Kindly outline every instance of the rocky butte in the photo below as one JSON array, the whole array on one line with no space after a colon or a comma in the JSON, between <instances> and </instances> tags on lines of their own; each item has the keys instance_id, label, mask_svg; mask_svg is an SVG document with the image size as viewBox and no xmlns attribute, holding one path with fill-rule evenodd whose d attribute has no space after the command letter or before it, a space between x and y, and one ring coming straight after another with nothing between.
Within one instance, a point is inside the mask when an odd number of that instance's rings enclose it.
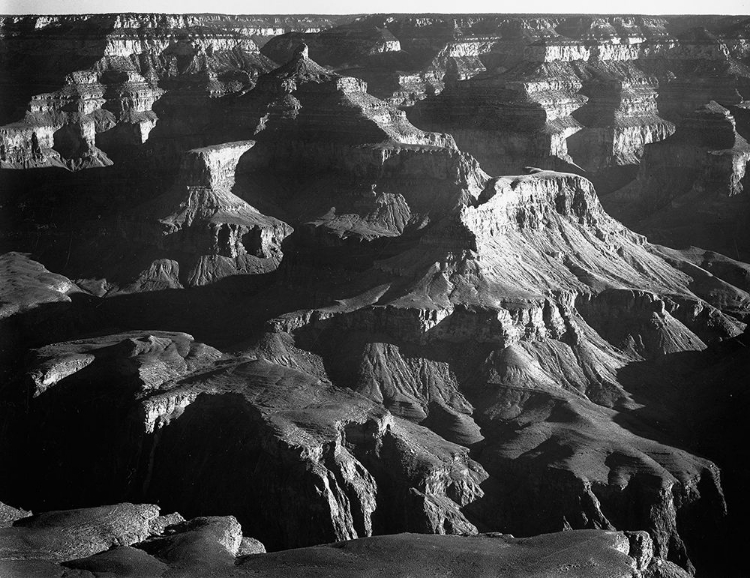
<instances>
[{"instance_id":1,"label":"rocky butte","mask_svg":"<svg viewBox=\"0 0 750 578\"><path fill-rule=\"evenodd\" d=\"M0 240L0 460L0 573L4 576L349 576L369 572L398 576L471 575L641 577L742 576L748 469L741 440L746 439L750 266L742 226L747 218L748 19L737 17L410 15L346 17L129 14L58 17L4 17L1 22L4 95L0 133Z\"/></svg>"}]
</instances>

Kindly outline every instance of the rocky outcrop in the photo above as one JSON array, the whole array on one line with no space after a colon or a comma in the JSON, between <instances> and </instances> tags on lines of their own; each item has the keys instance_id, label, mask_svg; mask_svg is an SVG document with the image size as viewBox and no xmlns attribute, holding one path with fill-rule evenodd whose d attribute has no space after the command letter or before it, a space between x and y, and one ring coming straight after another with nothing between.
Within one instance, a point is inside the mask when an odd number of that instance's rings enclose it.
<instances>
[{"instance_id":1,"label":"rocky outcrop","mask_svg":"<svg viewBox=\"0 0 750 578\"><path fill-rule=\"evenodd\" d=\"M46 64L38 73L55 89L67 81L67 89L38 96L24 125L3 128L6 139L6 166L47 166L61 163L71 168L100 166L124 144L144 140L157 120L149 105L166 90L174 93L164 101L164 131L179 133L195 122L177 111L252 87L257 76L273 67L267 56L279 63L287 61L300 41L308 42L314 59L369 82L374 95L406 108L449 89L447 100L439 98L414 117L441 130L469 130L459 137L461 146L495 172L492 159L500 153L514 157L511 173L528 164L563 170L570 158L610 191L630 179L646 144L666 138L681 114L713 99L726 106L741 104L750 84L743 62L746 57L746 29L741 18L718 18L603 16L528 17L495 15L453 16L377 15L334 26L342 17L286 18L151 15L126 17L8 18L4 21L9 54L26 49L28 65L40 60L43 40L77 57L51 71ZM481 116L509 112L504 128L516 134L501 137L477 121L477 131L440 122L446 108L466 108L478 93L484 93ZM534 123L533 137L511 128L518 113ZM98 37L75 41L85 27L97 29ZM6 66L21 80L23 63L8 62ZM83 118L64 112L71 108L90 109ZM201 132L198 121L189 132L195 137ZM484 75L488 78L477 86L470 79ZM192 141L185 149L209 143ZM476 119L466 109L463 120ZM256 42L264 46L260 55Z\"/></svg>"},{"instance_id":2,"label":"rocky outcrop","mask_svg":"<svg viewBox=\"0 0 750 578\"><path fill-rule=\"evenodd\" d=\"M447 569L455 573L494 571L499 567L525 577L566 576L574 568L578 576L613 576L632 577L682 575L676 566L671 574L664 574L670 564L653 555L650 538L643 532L575 531L523 539L497 533L474 536L430 536L406 533L363 540L340 541L334 544L261 555L243 553L242 544L254 539L241 536L242 529L233 517L202 517L185 521L177 514L156 517L159 508L148 505L119 504L102 508L42 514L26 525L15 527L0 537L4 547L13 536L23 532L29 541L10 558L4 550L0 568L8 578L27 576L85 576L102 573L118 578L134 576L166 576L176 573L186 577L230 574L240 576L261 574L269 576L317 576L322 571L333 576L349 576L367 571L400 576L432 576ZM148 524L135 535L127 525L138 508L152 514ZM72 521L83 522L78 536L67 536ZM115 546L106 550L106 541L114 539ZM80 557L87 549L93 551L92 555Z\"/></svg>"},{"instance_id":3,"label":"rocky outcrop","mask_svg":"<svg viewBox=\"0 0 750 578\"><path fill-rule=\"evenodd\" d=\"M32 496L46 494L59 507L94 505L125 499L124 492L135 463L132 451L137 431L127 425L133 397L139 391L150 391L166 381L190 374L221 359L221 354L213 348L194 342L191 336L183 333L153 331L113 334L48 345L37 349L29 356L29 373L24 381L16 381L6 408L20 437L12 447L2 449L11 457L23 448L36 458L28 465L38 473L26 475L20 491L25 494L22 503L33 503L35 508L48 502L36 502ZM60 406L75 399L76 408L72 414ZM11 487L16 476L8 476L6 483ZM26 402L31 399L35 400L31 412ZM61 457L48 459L44 455Z\"/></svg>"},{"instance_id":4,"label":"rocky outcrop","mask_svg":"<svg viewBox=\"0 0 750 578\"><path fill-rule=\"evenodd\" d=\"M418 125L452 132L461 148L475 155L485 168L495 174L517 173L526 165L560 170L573 169L601 182L607 189L611 189L607 174L622 180L623 170L637 165L646 144L666 138L675 128L661 117L657 108L658 80L637 67L638 51L611 54L603 50L610 39L600 39L598 52L562 35L569 32L560 24L561 34L539 40L518 51L524 55L520 62L492 69L447 87L440 95L422 100L410 116Z\"/></svg>"},{"instance_id":5,"label":"rocky outcrop","mask_svg":"<svg viewBox=\"0 0 750 578\"><path fill-rule=\"evenodd\" d=\"M371 16L361 18L350 24L336 27L318 34L285 34L272 39L262 48L262 53L278 62L287 61L300 41L309 43L312 58L334 68L344 74L354 76L368 82L372 94L394 105L401 106L410 106L427 94L440 92L445 84L443 77L452 74L455 79L465 78L484 70L484 66L478 56L488 49L488 40L462 37L446 38L431 47L426 47L407 34L402 34L393 27L400 23L392 17ZM404 47L394 34L399 34L408 44Z\"/></svg>"},{"instance_id":6,"label":"rocky outcrop","mask_svg":"<svg viewBox=\"0 0 750 578\"><path fill-rule=\"evenodd\" d=\"M320 66L308 57L309 49L304 43L297 47L294 55L286 64L259 78L257 88L238 101L240 121L256 134L261 133L259 139L273 138L273 134L280 131L295 132L301 139L352 144L376 143L390 140L406 144L446 147L454 146L450 137L444 134L426 133L412 126L403 112L367 94L367 85L362 80L337 74ZM339 115L336 123L331 123L324 113Z\"/></svg>"},{"instance_id":7,"label":"rocky outcrop","mask_svg":"<svg viewBox=\"0 0 750 578\"><path fill-rule=\"evenodd\" d=\"M240 158L255 145L254 141L245 141L192 150L185 155L181 169L180 182L170 191L124 216L120 223L121 234L131 242L158 249L156 257L124 291L136 291L204 285L232 275L265 273L275 270L282 258L281 243L292 231L291 227L275 218L264 215L230 192L235 182L235 171Z\"/></svg>"},{"instance_id":8,"label":"rocky outcrop","mask_svg":"<svg viewBox=\"0 0 750 578\"><path fill-rule=\"evenodd\" d=\"M166 91L157 87L155 78L147 80L134 69L114 70L110 69L102 71L76 71L65 77L65 87L55 92L33 96L24 120L4 127L0 131L3 140L0 161L2 168L26 168L50 166L60 166L73 170L108 166L113 163L98 145L113 151L119 146L143 145L158 120L151 107Z\"/></svg>"},{"instance_id":9,"label":"rocky outcrop","mask_svg":"<svg viewBox=\"0 0 750 578\"><path fill-rule=\"evenodd\" d=\"M683 118L675 134L662 142L648 146L636 180L605 199L607 209L633 227L648 234L654 239L674 246L699 245L737 255L744 255L748 249L745 237L741 232L748 217L747 198L744 187L747 162L750 158L750 145L737 133L735 119L727 109L713 101Z\"/></svg>"},{"instance_id":10,"label":"rocky outcrop","mask_svg":"<svg viewBox=\"0 0 750 578\"><path fill-rule=\"evenodd\" d=\"M109 506L47 512L16 521L11 527L0 529L0 571L9 578L29 576L89 576L100 573L118 577L139 576L160 576L176 571L183 575L196 576L204 572L228 571L234 565L236 556L246 556L241 544L258 543L257 549L263 550L263 546L255 539L242 536L242 528L234 517L201 517L186 521L177 513L160 517L158 505L121 503Z\"/></svg>"},{"instance_id":11,"label":"rocky outcrop","mask_svg":"<svg viewBox=\"0 0 750 578\"><path fill-rule=\"evenodd\" d=\"M654 181L654 192L642 191L640 195L651 197L653 205L660 206L686 192L678 189L682 183L689 184L696 190L707 190L728 198L743 192L742 180L745 175L745 166L750 158L750 146L736 131L735 120L727 109L713 101L684 117L675 136L663 143L648 148L648 157L644 159L641 181L649 180ZM689 169L694 174L684 174Z\"/></svg>"},{"instance_id":12,"label":"rocky outcrop","mask_svg":"<svg viewBox=\"0 0 750 578\"><path fill-rule=\"evenodd\" d=\"M573 166L573 159L568 155L567 139L580 130L583 126L570 115L587 101L587 97L577 94L582 85L573 71L551 63L535 73L525 70L499 77L491 75L480 75L460 85L449 87L438 97L424 100L412 114L413 120L420 126L432 127L441 126L450 131L461 148L476 156L484 168L492 174L515 174L525 165L543 166L547 168L560 169Z\"/></svg>"},{"instance_id":13,"label":"rocky outcrop","mask_svg":"<svg viewBox=\"0 0 750 578\"><path fill-rule=\"evenodd\" d=\"M235 557L238 556L243 538L241 526L233 516L224 517L200 517L169 526L170 534L153 538L138 545L147 553L169 564L183 567L192 566L195 571L202 567L223 566L228 570L235 562Z\"/></svg>"},{"instance_id":14,"label":"rocky outcrop","mask_svg":"<svg viewBox=\"0 0 750 578\"><path fill-rule=\"evenodd\" d=\"M660 252L668 257L676 257L678 261L691 264L701 268L720 280L733 286L741 291L750 292L750 265L729 258L718 253L693 247L683 250L671 249L663 246L657 248Z\"/></svg>"},{"instance_id":15,"label":"rocky outcrop","mask_svg":"<svg viewBox=\"0 0 750 578\"><path fill-rule=\"evenodd\" d=\"M320 244L341 245L343 241L358 242L398 236L420 227L459 205L466 197L477 197L487 178L470 156L459 152L449 135L421 131L410 124L402 111L368 94L366 83L359 79L339 75L321 67L308 57L308 47L300 45L296 54L287 64L259 78L257 86L230 106L231 130L238 124L243 134L252 134L257 143L238 163L235 194L267 213L291 223Z\"/></svg>"},{"instance_id":16,"label":"rocky outcrop","mask_svg":"<svg viewBox=\"0 0 750 578\"><path fill-rule=\"evenodd\" d=\"M52 344L33 351L29 376L33 384L33 397L38 396L62 380L91 366L89 371L98 369L102 373L114 373L121 379L134 379L138 386L147 390L158 388L164 382L194 371L211 363L221 357L221 353L213 348L194 342L191 336L183 333L155 332L148 334L133 332Z\"/></svg>"},{"instance_id":17,"label":"rocky outcrop","mask_svg":"<svg viewBox=\"0 0 750 578\"><path fill-rule=\"evenodd\" d=\"M649 542L646 533L625 533L594 531L575 531L521 539L498 533L467 537L429 536L406 534L345 542L317 548L275 553L242 561L238 568L262 572L270 576L282 576L292 568L296 575L305 576L313 575L308 568L309 560L334 576L348 576L370 568L381 573L424 577L433 576L448 567L457 573L469 573L496 572L499 567L518 576L564 576L573 571L579 576L600 576L604 573L613 576L646 576L655 569L669 564L647 552ZM466 548L471 548L472 554L470 563L460 554ZM677 572L676 576L688 576Z\"/></svg>"},{"instance_id":18,"label":"rocky outcrop","mask_svg":"<svg viewBox=\"0 0 750 578\"><path fill-rule=\"evenodd\" d=\"M51 272L39 263L22 254L15 252L9 252L0 256L0 320L37 308L46 303L70 303L70 294L82 291L71 280L63 276Z\"/></svg>"},{"instance_id":19,"label":"rocky outcrop","mask_svg":"<svg viewBox=\"0 0 750 578\"><path fill-rule=\"evenodd\" d=\"M303 373L263 361L243 363L198 383L188 381L144 402L145 431L153 431L153 468L147 481L147 495L157 495L195 505L209 500L221 511L231 507L241 521L269 547L310 544L406 530L436 533L477 532L460 510L483 495L479 485L486 475L480 466L469 459L465 449L445 441L428 431L397 419L362 396L321 383ZM236 470L231 479L213 480L210 472L221 465L212 457L214 441L207 445L192 434L201 422L204 428L214 428L241 412L244 424L221 428L217 433L226 442L238 436L248 442L231 449L237 464L249 464ZM241 498L218 490L217 483L238 489L250 485L262 489L263 500ZM175 468L201 478L201 482L174 495ZM277 484L288 476L301 476L294 483ZM190 457L183 453L184 440L190 440ZM327 406L341 411L319 411Z\"/></svg>"},{"instance_id":20,"label":"rocky outcrop","mask_svg":"<svg viewBox=\"0 0 750 578\"><path fill-rule=\"evenodd\" d=\"M145 79L135 68L108 69L97 71L87 70L75 71L65 77L65 86L56 92L34 95L23 120L0 128L0 165L4 168L31 168L58 166L72 170L110 166L113 162L99 146L116 151L118 147L144 144L158 119L151 107L165 91L157 87L155 78Z\"/></svg>"},{"instance_id":21,"label":"rocky outcrop","mask_svg":"<svg viewBox=\"0 0 750 578\"><path fill-rule=\"evenodd\" d=\"M0 560L45 560L57 562L84 557L107 550L114 546L128 546L146 539L151 533L151 524L159 517L159 507L152 505L138 505L124 503L111 506L102 506L97 508L63 511L51 511L18 520L11 527L0 529Z\"/></svg>"},{"instance_id":22,"label":"rocky outcrop","mask_svg":"<svg viewBox=\"0 0 750 578\"><path fill-rule=\"evenodd\" d=\"M6 375L11 374L22 363L27 348L41 345L50 341L69 339L73 336L94 328L95 315L83 314L80 307L88 302L89 294L67 277L49 271L40 263L30 258L27 254L8 252L0 256L0 362Z\"/></svg>"},{"instance_id":23,"label":"rocky outcrop","mask_svg":"<svg viewBox=\"0 0 750 578\"><path fill-rule=\"evenodd\" d=\"M31 516L31 512L18 508L14 508L6 504L0 503L0 527L6 527L11 525L17 520Z\"/></svg>"},{"instance_id":24,"label":"rocky outcrop","mask_svg":"<svg viewBox=\"0 0 750 578\"><path fill-rule=\"evenodd\" d=\"M624 180L631 177L634 169L639 163L646 145L663 140L674 132L674 125L663 118L657 103L659 82L638 68L637 64L631 61L619 61L603 59L578 72L582 80L583 90L590 99L574 116L585 127L568 140L571 157L593 178L597 180L605 193Z\"/></svg>"},{"instance_id":25,"label":"rocky outcrop","mask_svg":"<svg viewBox=\"0 0 750 578\"><path fill-rule=\"evenodd\" d=\"M386 27L375 24L363 25L359 20L353 23L341 25L319 32L294 32L280 35L269 40L262 48L262 53L276 62L288 62L292 55L301 42L308 44L316 59L339 68L349 63L356 63L380 55L402 52L400 43Z\"/></svg>"},{"instance_id":26,"label":"rocky outcrop","mask_svg":"<svg viewBox=\"0 0 750 578\"><path fill-rule=\"evenodd\" d=\"M542 337L550 332L558 337L571 329L562 308L573 306L578 297L597 296L630 288L669 296L688 311L703 301L683 288L688 278L651 251L644 238L631 232L604 213L589 181L575 175L545 172L527 176L494 179L477 200L426 234L418 246L398 256L376 263L375 268L387 276L392 274L391 289L384 295L393 295L393 301L383 302L383 293L373 296L379 308L352 312L345 303L320 310L319 316L301 318L301 324L339 322L340 317L367 315L367 329L376 332L386 329L389 315L400 317L399 338L420 343L443 339L458 341L469 338L509 346L525 338ZM293 331L300 326L292 314L272 324L275 329ZM685 319L695 331L702 332L700 314L685 313ZM737 335L743 325L725 316L728 335ZM464 326L475 313L487 318L482 327ZM509 316L494 316L495 307L518 306ZM707 310L722 314L706 302Z\"/></svg>"},{"instance_id":27,"label":"rocky outcrop","mask_svg":"<svg viewBox=\"0 0 750 578\"><path fill-rule=\"evenodd\" d=\"M423 132L409 123L403 112L367 94L365 82L324 70L301 52L289 63L259 78L257 88L199 112L193 118L212 127L199 135L199 141L218 143L186 152L167 190L155 198L144 191L151 187L157 193L167 178L135 188L148 201L132 210L124 197L116 217L98 214L89 231L71 230L68 242L74 255L109 255L103 263L65 258L76 278L97 280L88 284L96 294L159 290L201 285L239 274L266 274L276 269L282 257L281 244L293 227L316 246L339 247L358 243L374 255L379 249L374 242L411 235L481 191L487 179L473 158L457 150L450 135ZM152 159L169 166L176 150L163 151L153 142ZM182 138L167 138L177 149L193 140L193 125L186 126ZM226 141L227 135L251 140ZM141 248L135 256L131 250L133 243Z\"/></svg>"}]
</instances>

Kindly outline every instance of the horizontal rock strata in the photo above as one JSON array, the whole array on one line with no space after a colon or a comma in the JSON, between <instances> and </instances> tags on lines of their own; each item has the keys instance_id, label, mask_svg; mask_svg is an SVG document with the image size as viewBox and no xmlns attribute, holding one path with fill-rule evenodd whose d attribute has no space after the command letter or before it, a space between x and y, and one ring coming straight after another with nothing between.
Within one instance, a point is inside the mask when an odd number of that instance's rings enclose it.
<instances>
[{"instance_id":1,"label":"horizontal rock strata","mask_svg":"<svg viewBox=\"0 0 750 578\"><path fill-rule=\"evenodd\" d=\"M124 216L119 223L121 234L131 242L157 249L158 256L125 291L203 285L231 275L264 273L275 270L282 258L281 246L283 239L292 232L292 228L279 220L262 214L231 192L234 183L236 166L240 159L255 144L252 140L192 150L185 155L181 171L181 181L170 191Z\"/></svg>"},{"instance_id":2,"label":"horizontal rock strata","mask_svg":"<svg viewBox=\"0 0 750 578\"><path fill-rule=\"evenodd\" d=\"M750 145L737 131L736 121L727 109L713 101L684 116L678 126L676 133L666 140L647 146L637 179L604 199L608 210L632 226L649 233L656 240L680 247L698 243L737 256L746 254L748 246L742 231L748 217L748 197L745 191L747 162L750 158Z\"/></svg>"}]
</instances>

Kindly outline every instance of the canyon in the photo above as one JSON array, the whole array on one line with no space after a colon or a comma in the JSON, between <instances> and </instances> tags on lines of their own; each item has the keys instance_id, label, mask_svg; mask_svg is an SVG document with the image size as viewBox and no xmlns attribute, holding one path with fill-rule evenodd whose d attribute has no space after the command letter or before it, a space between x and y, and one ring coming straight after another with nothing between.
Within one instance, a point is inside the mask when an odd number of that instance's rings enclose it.
<instances>
[{"instance_id":1,"label":"canyon","mask_svg":"<svg viewBox=\"0 0 750 578\"><path fill-rule=\"evenodd\" d=\"M701 17L451 15L271 16L129 14L0 17L3 104L0 113L0 422L0 571L10 576L166 576L319 575L476 573L500 567L515 576L742 576L745 488L750 476L741 443L746 437L750 252L747 162L750 158L750 17Z\"/></svg>"}]
</instances>

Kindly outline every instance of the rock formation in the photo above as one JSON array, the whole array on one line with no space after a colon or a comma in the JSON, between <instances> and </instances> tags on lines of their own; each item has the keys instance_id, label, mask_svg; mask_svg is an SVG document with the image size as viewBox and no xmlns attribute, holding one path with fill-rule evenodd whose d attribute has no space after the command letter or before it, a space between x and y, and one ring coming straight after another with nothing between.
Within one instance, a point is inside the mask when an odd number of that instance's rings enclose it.
<instances>
[{"instance_id":1,"label":"rock formation","mask_svg":"<svg viewBox=\"0 0 750 578\"><path fill-rule=\"evenodd\" d=\"M649 427L627 418L628 428L622 428L618 414L629 415L640 407L618 374L629 363L680 351L705 349L705 342L740 333L745 324L723 314L695 294L685 293L686 279L649 246L603 213L588 181L572 175L541 173L532 176L496 179L475 202L424 236L416 248L376 264L378 292L350 298L313 312L291 314L271 322L273 331L293 334L297 343L310 344L325 357L334 382L346 383L404 418L423 423L442 435L471 444L488 473L504 488L495 496L487 495L480 519L496 528L499 520L515 520L501 529L524 527L523 533L535 533L568 527L618 527L629 514L618 509L625 496L651 496L638 507L650 513L638 522L652 529L658 553L685 562L676 529L681 515L674 499L685 505L701 486L720 517L723 509L716 466L637 435ZM535 517L513 506L534 502L551 493L557 498ZM494 508L494 522L482 517ZM606 317L614 315L619 322L611 325Z\"/></svg>"},{"instance_id":2,"label":"rock formation","mask_svg":"<svg viewBox=\"0 0 750 578\"><path fill-rule=\"evenodd\" d=\"M90 481L112 480L101 500L117 493L156 500L192 515L205 511L232 512L273 548L399 531L474 532L477 525L528 534L567 528L648 527L658 556L689 566L686 548L694 528L719 523L725 509L717 469L712 463L650 438L654 417L637 415L646 402L620 374L629 364L682 351L704 349L709 342L739 334L744 325L689 290L698 272L673 268L658 251L605 215L585 178L542 171L532 176L492 179L480 196L429 228L418 244L401 254L377 263L355 286L343 283L329 293L334 305L270 318L265 334L239 361L222 360L208 349L198 366L185 363L195 355L179 349L174 361L156 361L172 347L160 337L113 337L93 347L80 341L41 348L29 374L39 394L29 417L36 443L56 458L36 465L41 486L29 486L27 498L55 495L56 479L69 477L106 447L117 448L117 461L76 481L81 495L96 496ZM70 421L59 398L72 399L82 430L73 429L53 447L46 441L57 423ZM103 414L90 390L106 375L120 383L110 394L110 411ZM263 508L226 489L256 486ZM291 475L297 466L307 472L297 483L278 487L272 481ZM312 507L316 524L300 524L299 510ZM226 458L235 465L230 477L214 478ZM105 437L105 427L130 415L120 428ZM704 298L722 304L721 294L706 290ZM113 482L136 469L129 486ZM176 490L175 481L188 476L195 482ZM471 446L483 468L458 444ZM544 504L530 517L524 504ZM608 324L612 312L628 323ZM232 452L230 457L215 452L216 444ZM491 484L484 491L479 485L489 473ZM92 431L102 432L83 450Z\"/></svg>"},{"instance_id":3,"label":"rock formation","mask_svg":"<svg viewBox=\"0 0 750 578\"><path fill-rule=\"evenodd\" d=\"M180 571L182 575L197 576L204 572L228 571L233 565L236 557L265 552L263 545L253 538L243 537L241 525L232 517L199 517L187 521L179 514L159 515L159 506L148 504L121 503L115 505L73 510L53 511L25 517L0 530L0 571L9 578L33 576L89 576L101 573L119 577L138 576L161 576L170 571Z\"/></svg>"},{"instance_id":4,"label":"rock formation","mask_svg":"<svg viewBox=\"0 0 750 578\"><path fill-rule=\"evenodd\" d=\"M339 243L335 239L368 241L385 237L396 237L411 229L420 227L458 205L467 195L476 197L486 178L473 159L457 150L450 135L423 132L409 123L403 112L367 94L367 84L356 78L342 76L322 68L307 56L307 47L303 45L287 64L259 78L256 87L231 105L229 116L242 133L251 135L259 144L238 163L236 194L261 209L303 228L308 233L325 236L329 243Z\"/></svg>"},{"instance_id":5,"label":"rock formation","mask_svg":"<svg viewBox=\"0 0 750 578\"><path fill-rule=\"evenodd\" d=\"M736 57L745 57L741 50L731 53L714 37L717 50L707 53L687 40L681 41L679 50L674 49L676 41L664 30L653 30L654 21L646 19L615 18L568 19L538 23L511 53L517 58L498 54L494 60L496 67L465 81L448 86L440 96L425 99L414 112L414 120L434 129L454 131L459 146L475 155L490 172L515 172L525 164L559 169L572 161L607 191L632 175L647 144L663 140L674 131L672 122L688 100L701 102L705 94L696 95L694 83L708 84L705 61L716 61L716 67L730 68ZM741 91L745 81L726 70L726 84ZM715 91L711 93L734 105L743 99Z\"/></svg>"},{"instance_id":6,"label":"rock formation","mask_svg":"<svg viewBox=\"0 0 750 578\"><path fill-rule=\"evenodd\" d=\"M600 576L604 567L610 576L635 577L688 576L677 567L654 556L650 539L645 532L610 532L582 531L553 534L522 540L498 533L475 536L429 536L418 534L402 534L365 540L342 541L329 545L268 554L257 540L242 536L242 528L233 517L201 517L186 521L177 513L159 517L158 506L125 504L92 509L52 512L39 515L0 531L6 541L18 540L17 549L0 549L0 570L9 578L36 576L85 576L102 573L118 578L133 576L166 576L176 573L187 577L227 575L248 576L261 573L265 576L319 576L321 572L334 576L349 576L373 571L389 575L427 577L446 570L457 573L495 571L502 568L523 577L566 576L572 568L581 576ZM69 538L73 529L89 538L88 552L80 549L80 543ZM471 560L464 554L472 551Z\"/></svg>"},{"instance_id":7,"label":"rock formation","mask_svg":"<svg viewBox=\"0 0 750 578\"><path fill-rule=\"evenodd\" d=\"M664 217L680 207L714 207L721 216L740 206L748 157L741 116L747 53L743 20L707 18L702 32L690 18L441 16L366 17L323 32L304 30L313 20L299 17L294 32L266 43L261 54L252 39L270 36L258 28L235 28L253 18L135 16L9 20L9 45L103 25L61 77L51 77L24 121L0 128L19 156L4 162L2 288L2 363L0 458L11 473L0 480L0 500L25 510L0 509L12 572L161 574L207 575L323 571L332 563L353 574L363 565L392 573L389 559L408 548L427 575L448 560L427 560L427 551L473 552L476 565L522 567L527 556L547 560L528 574L570 571L642 577L675 576L737 566L732 554L713 560L739 526L747 472L732 446L745 430L718 427L733 395L745 400L741 380L750 298L747 264L707 249L675 247L665 233L657 245L607 215L587 174L610 189L639 171L634 183L604 198L605 205L640 230L664 231ZM146 521L124 537L100 519L134 507ZM76 524L91 531L88 550L65 538ZM243 536L239 525L272 550L316 547L258 557L261 545ZM186 515L160 519L154 506L101 505L151 503ZM717 99L680 119L688 101ZM697 88L681 101L675 88L695 80ZM445 539L407 535L359 538L402 533L465 535ZM650 222L641 218L647 206L663 207ZM698 437L696 423L713 433ZM21 519L29 511L54 513Z\"/></svg>"},{"instance_id":8,"label":"rock formation","mask_svg":"<svg viewBox=\"0 0 750 578\"><path fill-rule=\"evenodd\" d=\"M342 18L233 17L212 15L113 15L2 17L4 51L3 68L8 74L7 99L0 123L12 122L0 128L0 164L3 168L64 166L72 170L104 166L111 162L104 150L116 154L122 147L143 144L159 119L152 106L167 92L175 92L175 100L192 101L192 106L201 104L200 100L217 97L247 88L259 73L270 69L274 65L259 53L257 43L277 34L299 29L314 31L330 26ZM64 84L64 88L38 94L38 87ZM30 100L25 117L18 123L17 110Z\"/></svg>"},{"instance_id":9,"label":"rock formation","mask_svg":"<svg viewBox=\"0 0 750 578\"><path fill-rule=\"evenodd\" d=\"M144 540L150 535L153 524L158 520L159 508L152 505L136 505L126 503L84 510L49 512L20 519L11 526L2 530L3 536L0 558L6 560L47 560L57 562L84 557L107 550L113 546L127 546Z\"/></svg>"},{"instance_id":10,"label":"rock formation","mask_svg":"<svg viewBox=\"0 0 750 578\"><path fill-rule=\"evenodd\" d=\"M591 16L528 17L491 15L452 16L367 16L347 25L304 37L311 47L311 57L369 82L373 94L406 108L420 103L409 116L419 127L452 132L461 148L475 156L489 173L518 172L525 164L563 170L573 162L608 193L633 178L645 145L668 137L681 114L713 99L724 105L740 106L749 88L746 64L746 19L722 18ZM262 51L275 60L285 58L302 35L293 33L275 38L265 45Z\"/></svg>"},{"instance_id":11,"label":"rock formation","mask_svg":"<svg viewBox=\"0 0 750 578\"><path fill-rule=\"evenodd\" d=\"M162 255L151 263L125 291L159 289L203 285L230 275L266 273L275 269L281 260L281 243L291 232L291 228L277 219L265 216L233 194L231 190L234 184L236 166L243 154L253 147L254 141L244 141L191 150L185 155L180 173L180 182L170 191L128 213L121 221L122 234L132 243L143 245L146 255L155 247Z\"/></svg>"},{"instance_id":12,"label":"rock formation","mask_svg":"<svg viewBox=\"0 0 750 578\"><path fill-rule=\"evenodd\" d=\"M745 190L747 162L750 158L750 146L744 138L737 133L735 120L728 110L715 102L711 102L684 116L673 136L661 142L646 147L644 157L636 180L604 199L608 210L629 224L649 234L655 240L681 248L687 245L698 244L746 259L750 248L744 231L750 215L748 196Z\"/></svg>"},{"instance_id":13,"label":"rock formation","mask_svg":"<svg viewBox=\"0 0 750 578\"><path fill-rule=\"evenodd\" d=\"M35 401L29 417L29 434L49 458L33 466L35 482L27 487L28 497L56 494L54 487L78 469L76 495L110 493L116 484L127 494L153 496L163 503L179 504L187 512L206 507L219 511L232 511L267 544L275 548L314 544L387 532L476 533L476 528L461 514L461 509L484 494L478 485L487 477L481 466L469 459L467 450L392 415L364 397L302 372L260 359L255 361L222 359L215 349L191 342L189 335L158 333L109 336L52 345L36 350L30 375ZM53 430L73 417L59 405L60 397L76 400L79 425L59 434L54 447L46 442ZM96 453L115 450L117 458L94 476L86 463L94 461ZM110 377L109 408L105 411L98 407L97 376ZM228 459L236 464L230 477L215 477L216 469L224 469ZM257 487L264 497L260 501L244 492L246 487ZM175 476L193 479L191 484L175 488ZM216 454L217 445L225 445L225 452ZM112 423L122 424L115 431L109 428Z\"/></svg>"},{"instance_id":14,"label":"rock formation","mask_svg":"<svg viewBox=\"0 0 750 578\"><path fill-rule=\"evenodd\" d=\"M567 139L584 127L570 115L585 104L587 97L578 93L582 85L573 71L567 70L563 64L552 63L541 67L536 73L525 70L516 74L509 72L499 77L487 74L478 76L459 85L447 88L438 98L424 100L412 114L417 124L428 126L446 125L463 149L472 151L484 167L493 174L516 174L525 164L555 169L575 168L575 163L568 153Z\"/></svg>"},{"instance_id":15,"label":"rock formation","mask_svg":"<svg viewBox=\"0 0 750 578\"><path fill-rule=\"evenodd\" d=\"M0 319L6 319L14 315L37 308L46 303L70 302L70 294L82 291L70 279L50 272L40 264L30 259L25 255L13 252L9 252L0 256L0 272L2 283L0 287Z\"/></svg>"}]
</instances>

